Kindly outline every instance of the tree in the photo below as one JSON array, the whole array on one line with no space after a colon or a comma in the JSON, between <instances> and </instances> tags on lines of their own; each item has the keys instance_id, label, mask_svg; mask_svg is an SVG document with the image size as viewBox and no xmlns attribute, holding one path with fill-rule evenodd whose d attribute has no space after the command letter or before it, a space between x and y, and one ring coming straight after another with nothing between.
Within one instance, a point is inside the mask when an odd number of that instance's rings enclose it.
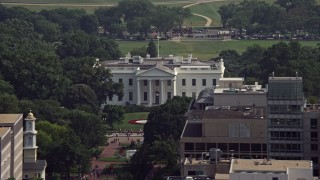
<instances>
[{"instance_id":1,"label":"tree","mask_svg":"<svg viewBox=\"0 0 320 180\"><path fill-rule=\"evenodd\" d=\"M113 129L115 124L120 124L123 118L124 118L124 114L125 112L123 106L115 105L106 105L103 110L103 118L105 121L105 123Z\"/></svg>"},{"instance_id":2,"label":"tree","mask_svg":"<svg viewBox=\"0 0 320 180\"><path fill-rule=\"evenodd\" d=\"M228 3L230 4L220 6L218 10L219 15L220 13L221 21L222 25L224 29L226 29L228 25L228 21L235 15L236 11L236 5L233 3Z\"/></svg>"},{"instance_id":3,"label":"tree","mask_svg":"<svg viewBox=\"0 0 320 180\"><path fill-rule=\"evenodd\" d=\"M78 110L72 110L65 115L65 119L69 121L70 122L70 126L74 131L76 135L80 138L82 144L89 148L93 148L94 147L103 145L103 144L105 140L106 129L104 124L103 123L102 118L94 114Z\"/></svg>"},{"instance_id":4,"label":"tree","mask_svg":"<svg viewBox=\"0 0 320 180\"><path fill-rule=\"evenodd\" d=\"M19 110L19 105L18 107L19 102L15 95L11 95L6 93L2 94L0 94L0 113L17 113L21 112Z\"/></svg>"},{"instance_id":5,"label":"tree","mask_svg":"<svg viewBox=\"0 0 320 180\"><path fill-rule=\"evenodd\" d=\"M147 53L151 56L149 57L157 57L157 48L152 38L149 42L147 49Z\"/></svg>"},{"instance_id":6,"label":"tree","mask_svg":"<svg viewBox=\"0 0 320 180\"><path fill-rule=\"evenodd\" d=\"M134 56L137 56L146 57L147 52L145 47L141 47L139 48L135 48L131 50L130 54Z\"/></svg>"},{"instance_id":7,"label":"tree","mask_svg":"<svg viewBox=\"0 0 320 180\"><path fill-rule=\"evenodd\" d=\"M220 52L219 55L220 58L224 59L224 61L226 68L225 76L233 76L239 73L240 72L239 65L239 61L240 55L234 50L224 50Z\"/></svg>"},{"instance_id":8,"label":"tree","mask_svg":"<svg viewBox=\"0 0 320 180\"><path fill-rule=\"evenodd\" d=\"M160 37L162 32L163 33L166 35L166 34L170 29L174 27L175 23L175 19L171 17L175 17L176 13L170 8L166 6L157 6L156 8L156 12L153 17L152 22L153 25L157 28L160 33Z\"/></svg>"},{"instance_id":9,"label":"tree","mask_svg":"<svg viewBox=\"0 0 320 180\"><path fill-rule=\"evenodd\" d=\"M13 94L14 90L14 87L8 82L1 79L0 80L0 94L4 94L5 93L9 94Z\"/></svg>"},{"instance_id":10,"label":"tree","mask_svg":"<svg viewBox=\"0 0 320 180\"><path fill-rule=\"evenodd\" d=\"M97 33L98 29L99 22L98 21L97 17L94 15L83 15L80 19L80 28L84 31L89 34Z\"/></svg>"},{"instance_id":11,"label":"tree","mask_svg":"<svg viewBox=\"0 0 320 180\"><path fill-rule=\"evenodd\" d=\"M83 84L76 84L67 89L67 93L65 97L64 104L67 108L73 109L78 108L86 111L89 112L95 113L98 112L98 105L97 98L94 91L90 87L90 86Z\"/></svg>"},{"instance_id":12,"label":"tree","mask_svg":"<svg viewBox=\"0 0 320 180\"><path fill-rule=\"evenodd\" d=\"M175 96L164 104L160 106L152 107L148 116L148 120L144 127L144 143L148 144L152 144L155 140L159 140L172 138L174 141L179 139L186 120L184 113L187 111L188 104L191 102L191 98Z\"/></svg>"},{"instance_id":13,"label":"tree","mask_svg":"<svg viewBox=\"0 0 320 180\"><path fill-rule=\"evenodd\" d=\"M6 50L0 52L0 56L1 60L0 65L0 71L2 72L3 78L15 87L15 91L18 98L41 99L46 99L50 98L55 99L59 99L64 95L66 87L68 86L70 81L63 76L62 71L62 67L58 58L55 53L54 46L41 40L40 35L34 32L33 24L16 19L13 19L0 23L0 47L2 47Z\"/></svg>"}]
</instances>

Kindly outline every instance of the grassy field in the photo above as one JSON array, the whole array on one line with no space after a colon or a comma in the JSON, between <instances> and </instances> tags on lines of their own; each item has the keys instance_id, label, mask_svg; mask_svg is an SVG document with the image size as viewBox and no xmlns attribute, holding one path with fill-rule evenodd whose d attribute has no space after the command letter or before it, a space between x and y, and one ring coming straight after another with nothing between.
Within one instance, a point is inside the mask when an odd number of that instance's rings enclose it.
<instances>
[{"instance_id":1,"label":"grassy field","mask_svg":"<svg viewBox=\"0 0 320 180\"><path fill-rule=\"evenodd\" d=\"M125 130L125 129L129 130L138 131L139 129L143 129L143 125L132 124L128 123L129 120L142 119L147 119L148 115L148 112L141 112L137 113L126 113L124 119L123 119L121 124L117 126L114 127L114 130L118 130L120 129Z\"/></svg>"},{"instance_id":2,"label":"grassy field","mask_svg":"<svg viewBox=\"0 0 320 180\"><path fill-rule=\"evenodd\" d=\"M199 59L204 60L208 60L213 57L217 57L219 53L223 50L231 49L235 50L240 53L246 50L246 48L253 45L253 44L257 44L263 47L268 47L280 41L276 40L233 40L229 41L209 40L196 41L195 39L190 41L183 41L179 42L171 41L160 41L160 56L167 56L171 54L176 56L178 55L182 55L186 57L188 54L192 53L193 57L197 57ZM121 50L123 54L126 54L136 47L147 47L148 41L117 41ZM298 41L304 46L316 46L320 41Z\"/></svg>"}]
</instances>

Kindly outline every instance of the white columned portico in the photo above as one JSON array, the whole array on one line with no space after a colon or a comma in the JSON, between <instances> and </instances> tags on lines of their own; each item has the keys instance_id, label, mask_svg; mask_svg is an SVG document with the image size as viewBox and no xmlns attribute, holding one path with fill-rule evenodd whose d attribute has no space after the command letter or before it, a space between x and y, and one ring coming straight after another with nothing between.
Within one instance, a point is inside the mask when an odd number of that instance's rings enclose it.
<instances>
[{"instance_id":1,"label":"white columned portico","mask_svg":"<svg viewBox=\"0 0 320 180\"><path fill-rule=\"evenodd\" d=\"M176 96L176 80L174 79L172 80L173 84L172 82L173 86L173 96Z\"/></svg>"},{"instance_id":2,"label":"white columned portico","mask_svg":"<svg viewBox=\"0 0 320 180\"><path fill-rule=\"evenodd\" d=\"M152 80L148 80L149 93L148 91L149 95L149 100L148 98L149 102L148 105L151 106L152 106L152 90L151 86Z\"/></svg>"},{"instance_id":3,"label":"white columned portico","mask_svg":"<svg viewBox=\"0 0 320 180\"><path fill-rule=\"evenodd\" d=\"M160 80L160 104L163 104L164 102L164 88L163 81L165 80Z\"/></svg>"},{"instance_id":4,"label":"white columned portico","mask_svg":"<svg viewBox=\"0 0 320 180\"><path fill-rule=\"evenodd\" d=\"M137 80L137 105L140 105L141 104L140 95L141 91L140 93L140 80Z\"/></svg>"}]
</instances>

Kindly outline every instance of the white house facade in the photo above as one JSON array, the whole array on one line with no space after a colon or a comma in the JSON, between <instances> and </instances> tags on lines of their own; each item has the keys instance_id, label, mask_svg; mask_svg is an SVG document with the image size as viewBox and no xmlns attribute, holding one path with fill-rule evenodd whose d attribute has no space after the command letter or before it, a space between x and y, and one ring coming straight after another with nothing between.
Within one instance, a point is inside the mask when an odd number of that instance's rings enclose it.
<instances>
[{"instance_id":1,"label":"white house facade","mask_svg":"<svg viewBox=\"0 0 320 180\"><path fill-rule=\"evenodd\" d=\"M102 65L109 70L113 76L112 79L115 82L119 82L123 84L124 96L121 98L115 95L111 98L107 98L107 104L121 105L132 104L152 106L165 103L166 101L174 96L187 96L196 98L201 91L208 87L215 87L219 82L220 78L223 78L225 68L223 60L215 61L201 61L196 58L192 58L192 54L185 58L181 56L176 56L150 58L148 55L144 58L137 56L132 57L129 53L126 57L113 61L106 61L102 62Z\"/></svg>"}]
</instances>

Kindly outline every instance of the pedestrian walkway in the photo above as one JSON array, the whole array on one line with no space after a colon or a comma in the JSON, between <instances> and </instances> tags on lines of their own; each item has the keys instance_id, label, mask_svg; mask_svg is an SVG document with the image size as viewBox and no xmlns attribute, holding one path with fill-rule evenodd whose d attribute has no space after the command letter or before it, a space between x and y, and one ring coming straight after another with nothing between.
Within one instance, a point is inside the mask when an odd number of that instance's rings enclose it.
<instances>
[{"instance_id":1,"label":"pedestrian walkway","mask_svg":"<svg viewBox=\"0 0 320 180\"><path fill-rule=\"evenodd\" d=\"M108 141L109 145L107 146L102 146L103 150L103 151L100 156L101 157L111 157L122 147L118 144L126 144L130 145L131 141L135 141L136 142L140 140L142 143L143 139L143 133L134 133L129 137L124 133L112 133L114 134L110 135ZM104 179L112 180L116 177L108 175L110 176L101 175L102 172L105 167L110 165L113 164L122 164L125 162L105 162L97 160L98 159L93 158L91 162L92 164L91 169L91 173L87 175L88 179L89 180L106 180ZM116 141L114 140L117 139Z\"/></svg>"}]
</instances>

